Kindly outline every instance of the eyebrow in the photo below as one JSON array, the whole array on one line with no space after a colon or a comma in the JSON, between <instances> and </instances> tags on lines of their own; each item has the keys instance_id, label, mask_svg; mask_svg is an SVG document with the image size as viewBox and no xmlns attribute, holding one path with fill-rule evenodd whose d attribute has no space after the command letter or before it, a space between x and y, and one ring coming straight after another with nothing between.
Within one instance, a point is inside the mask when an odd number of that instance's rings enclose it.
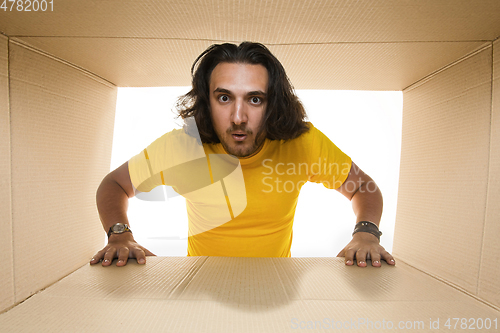
<instances>
[{"instance_id":1,"label":"eyebrow","mask_svg":"<svg viewBox=\"0 0 500 333\"><path fill-rule=\"evenodd\" d=\"M256 90L258 91L249 91L251 92L247 93L247 96L266 96L268 95L264 92L260 90ZM213 93L218 93L233 94L229 90L222 88L219 87L215 89Z\"/></svg>"},{"instance_id":2,"label":"eyebrow","mask_svg":"<svg viewBox=\"0 0 500 333\"><path fill-rule=\"evenodd\" d=\"M222 93L231 94L231 92L229 90L218 87L218 89L217 87L214 91L214 94L219 92Z\"/></svg>"}]
</instances>

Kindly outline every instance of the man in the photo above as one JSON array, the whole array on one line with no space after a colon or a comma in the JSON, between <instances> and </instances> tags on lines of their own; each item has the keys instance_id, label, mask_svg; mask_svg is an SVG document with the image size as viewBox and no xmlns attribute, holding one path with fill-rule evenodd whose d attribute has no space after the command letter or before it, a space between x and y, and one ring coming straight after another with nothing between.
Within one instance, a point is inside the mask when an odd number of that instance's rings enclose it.
<instances>
[{"instance_id":1,"label":"man","mask_svg":"<svg viewBox=\"0 0 500 333\"><path fill-rule=\"evenodd\" d=\"M394 266L394 259L379 243L380 234L378 227L382 212L382 195L376 184L324 135L311 124L304 121L306 115L302 105L296 96L281 64L263 44L244 42L238 46L231 44L212 45L197 58L192 68L192 90L178 101L179 115L184 119L194 118L194 127L186 125L183 130L175 130L166 134L104 178L97 192L97 204L102 224L109 237L108 245L96 254L90 263L95 264L101 261L103 266L109 266L114 258L118 258L117 266L126 265L128 258L136 258L139 264L145 263L147 256L155 255L136 243L129 228L126 212L128 199L141 192L148 192L158 185L172 185L176 192L186 197L189 222L188 256L231 256L290 257L293 219L300 188L307 181L322 183L327 188L335 189L350 200L357 218L352 241L337 255L345 258L345 264L365 267L369 258L374 266L381 267L381 259ZM216 156L234 156L237 162L217 162ZM224 172L217 172L218 165L223 165ZM224 198L217 202L216 196Z\"/></svg>"}]
</instances>

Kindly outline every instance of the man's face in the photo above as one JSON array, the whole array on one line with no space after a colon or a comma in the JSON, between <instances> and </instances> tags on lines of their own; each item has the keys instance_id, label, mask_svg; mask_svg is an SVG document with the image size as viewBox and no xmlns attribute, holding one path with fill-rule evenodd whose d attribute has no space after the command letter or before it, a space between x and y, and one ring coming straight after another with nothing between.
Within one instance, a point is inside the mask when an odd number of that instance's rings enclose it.
<instances>
[{"instance_id":1,"label":"man's face","mask_svg":"<svg viewBox=\"0 0 500 333\"><path fill-rule=\"evenodd\" d=\"M265 138L265 134L256 141L256 136L262 126L261 122L264 116L267 102L268 73L264 66L238 63L219 63L212 72L209 86L210 102L210 111L215 131L224 148L228 153L238 157L250 156L261 147Z\"/></svg>"}]
</instances>

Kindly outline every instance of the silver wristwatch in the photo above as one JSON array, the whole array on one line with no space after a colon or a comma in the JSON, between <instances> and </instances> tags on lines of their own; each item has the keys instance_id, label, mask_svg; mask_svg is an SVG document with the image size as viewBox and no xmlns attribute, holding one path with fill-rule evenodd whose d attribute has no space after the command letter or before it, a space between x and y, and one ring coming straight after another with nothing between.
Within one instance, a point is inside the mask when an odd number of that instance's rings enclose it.
<instances>
[{"instance_id":1,"label":"silver wristwatch","mask_svg":"<svg viewBox=\"0 0 500 333\"><path fill-rule=\"evenodd\" d=\"M125 232L132 232L128 225L126 224L121 223L117 223L110 227L110 228L108 232L108 238L109 238L111 234L121 234Z\"/></svg>"}]
</instances>

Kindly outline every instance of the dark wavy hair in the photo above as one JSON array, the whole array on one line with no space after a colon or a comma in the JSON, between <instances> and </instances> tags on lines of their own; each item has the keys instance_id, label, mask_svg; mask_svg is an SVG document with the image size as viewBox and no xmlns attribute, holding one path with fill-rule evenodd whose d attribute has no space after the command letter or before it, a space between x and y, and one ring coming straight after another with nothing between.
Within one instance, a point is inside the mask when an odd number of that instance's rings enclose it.
<instances>
[{"instance_id":1,"label":"dark wavy hair","mask_svg":"<svg viewBox=\"0 0 500 333\"><path fill-rule=\"evenodd\" d=\"M219 63L231 63L260 64L267 69L269 78L268 82L267 103L261 131L255 137L260 137L262 131L266 131L266 137L271 140L288 140L293 139L308 131L309 127L305 119L306 115L303 105L293 91L293 87L282 65L278 60L262 43L243 42L239 46L228 43L210 45L195 61L191 69L192 81L192 88L189 92L178 99L176 109L182 119L194 117L202 143L219 143L220 141L213 127L210 112L209 88L211 73Z\"/></svg>"}]
</instances>

